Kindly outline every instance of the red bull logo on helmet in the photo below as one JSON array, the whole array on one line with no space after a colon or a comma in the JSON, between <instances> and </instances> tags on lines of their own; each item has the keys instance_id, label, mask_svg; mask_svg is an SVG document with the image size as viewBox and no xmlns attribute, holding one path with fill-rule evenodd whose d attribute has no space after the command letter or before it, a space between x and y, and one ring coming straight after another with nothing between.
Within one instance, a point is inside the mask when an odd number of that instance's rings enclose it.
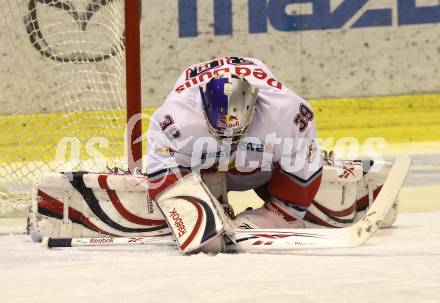
<instances>
[{"instance_id":1,"label":"red bull logo on helmet","mask_svg":"<svg viewBox=\"0 0 440 303\"><path fill-rule=\"evenodd\" d=\"M217 121L217 127L222 128L230 128L239 127L240 125L238 118L234 116L230 115L226 115L222 117Z\"/></svg>"}]
</instances>

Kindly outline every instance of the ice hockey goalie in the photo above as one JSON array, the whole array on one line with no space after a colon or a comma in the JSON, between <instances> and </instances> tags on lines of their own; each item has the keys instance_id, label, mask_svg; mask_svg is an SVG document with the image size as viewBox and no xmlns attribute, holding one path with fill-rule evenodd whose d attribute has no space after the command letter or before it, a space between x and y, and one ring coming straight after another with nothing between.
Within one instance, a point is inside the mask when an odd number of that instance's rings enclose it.
<instances>
[{"instance_id":1,"label":"ice hockey goalie","mask_svg":"<svg viewBox=\"0 0 440 303\"><path fill-rule=\"evenodd\" d=\"M66 237L120 236L160 236L173 234L180 250L185 253L201 251L221 251L224 238L235 228L306 228L321 227L338 228L352 224L358 220L372 203L383 185L391 166L386 162L335 160L329 156L323 156L316 140L316 129L311 105L279 82L261 61L251 58L228 57L193 65L187 68L177 81L173 90L151 119L148 137L147 174L138 176L119 174L73 173L40 175L35 181L31 217L32 232L35 236ZM237 215L233 212L234 201L228 201L227 191L239 191L254 190L262 200L261 208L247 210ZM391 226L397 213L397 200L395 204L384 225Z\"/></svg>"}]
</instances>

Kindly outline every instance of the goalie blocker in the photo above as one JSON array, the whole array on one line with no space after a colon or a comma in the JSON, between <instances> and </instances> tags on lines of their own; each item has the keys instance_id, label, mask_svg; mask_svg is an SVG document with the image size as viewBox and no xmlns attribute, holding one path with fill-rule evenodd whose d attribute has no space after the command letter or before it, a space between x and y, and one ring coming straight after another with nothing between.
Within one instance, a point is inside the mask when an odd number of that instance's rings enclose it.
<instances>
[{"instance_id":1,"label":"goalie blocker","mask_svg":"<svg viewBox=\"0 0 440 303\"><path fill-rule=\"evenodd\" d=\"M185 253L196 252L200 250L204 252L217 253L224 249L224 243L223 236L226 231L232 232L233 228L231 223L222 206L205 185L198 174L189 173L179 178L175 175L171 174L160 180L166 185L172 183L163 190L164 184L157 189L150 189L150 195L157 204L173 233L175 239L181 251Z\"/></svg>"},{"instance_id":2,"label":"goalie blocker","mask_svg":"<svg viewBox=\"0 0 440 303\"><path fill-rule=\"evenodd\" d=\"M197 245L211 243L216 251L222 245L221 234L230 227L230 221L219 202L227 202L226 187L223 175L203 175L204 184L196 175L187 175L170 187L169 191L157 196L162 208L162 213L157 204L148 196L148 184L145 177L119 174L101 174L80 172L78 173L53 173L40 175L35 179L30 217L30 230L34 240L39 241L42 237L61 238L119 237L132 237L136 236L151 237L169 236L172 232L181 238L181 246L188 239L196 225L200 226L192 241L185 245L183 252L196 251ZM318 192L305 218L307 228L338 227L347 227L360 220L379 193L390 171L391 163L366 161L327 161L323 169L323 178ZM391 226L396 218L398 207L398 199L382 224L382 228ZM187 223L188 217L182 218L191 208L202 216L194 215ZM206 217L211 214L214 216L215 228L207 226ZM182 209L173 207L178 203L169 203L173 199L182 199ZM201 199L202 203L193 202Z\"/></svg>"}]
</instances>

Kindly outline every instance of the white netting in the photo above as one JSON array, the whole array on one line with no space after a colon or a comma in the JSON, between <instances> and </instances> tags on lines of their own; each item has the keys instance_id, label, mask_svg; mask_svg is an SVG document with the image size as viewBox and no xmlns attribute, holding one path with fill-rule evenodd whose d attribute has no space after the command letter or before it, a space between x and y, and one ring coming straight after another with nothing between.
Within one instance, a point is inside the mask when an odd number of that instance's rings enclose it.
<instances>
[{"instance_id":1,"label":"white netting","mask_svg":"<svg viewBox=\"0 0 440 303\"><path fill-rule=\"evenodd\" d=\"M101 158L100 154L111 159L122 160L124 156L125 86L124 23L124 0L9 0L0 2L0 216L15 216L25 210L30 198L30 185L35 174L45 171L83 170L103 171L103 161L100 166L92 159Z\"/></svg>"}]
</instances>

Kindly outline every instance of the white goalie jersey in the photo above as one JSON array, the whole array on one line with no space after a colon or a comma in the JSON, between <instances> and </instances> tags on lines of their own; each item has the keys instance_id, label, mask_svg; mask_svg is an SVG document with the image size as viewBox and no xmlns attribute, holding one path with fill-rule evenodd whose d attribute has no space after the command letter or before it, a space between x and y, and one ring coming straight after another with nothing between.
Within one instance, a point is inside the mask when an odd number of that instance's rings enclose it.
<instances>
[{"instance_id":1,"label":"white goalie jersey","mask_svg":"<svg viewBox=\"0 0 440 303\"><path fill-rule=\"evenodd\" d=\"M255 189L270 199L276 199L296 206L304 212L310 205L319 187L322 171L322 163L319 149L315 141L316 131L313 112L309 103L284 86L261 61L251 58L221 58L209 62L205 62L188 67L177 81L173 90L168 96L164 104L153 114L148 135L148 144L147 171L151 187L150 194L153 199L181 176L189 172L220 171L226 172L228 190L241 190ZM242 77L259 90L253 122L245 136L236 144L224 145L210 133L206 124L200 91L200 87L214 77L223 73L231 73Z\"/></svg>"}]
</instances>

